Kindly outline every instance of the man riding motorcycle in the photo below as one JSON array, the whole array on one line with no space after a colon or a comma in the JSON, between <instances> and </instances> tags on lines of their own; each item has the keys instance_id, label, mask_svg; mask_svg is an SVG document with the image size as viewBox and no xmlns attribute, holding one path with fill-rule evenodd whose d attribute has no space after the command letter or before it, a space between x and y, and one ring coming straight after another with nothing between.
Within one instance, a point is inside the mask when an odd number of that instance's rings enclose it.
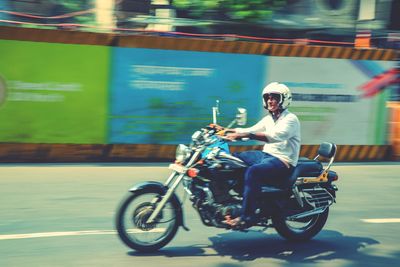
<instances>
[{"instance_id":1,"label":"man riding motorcycle","mask_svg":"<svg viewBox=\"0 0 400 267\"><path fill-rule=\"evenodd\" d=\"M288 107L293 99L290 90L286 85L276 82L272 82L263 89L262 95L264 108L268 111L267 115L252 127L246 128L226 129L227 134L226 138L233 140L244 138L266 142L262 151L248 151L237 154L237 156L249 165L245 173L244 187L242 207L240 216L235 218L228 216L224 222L229 226L233 228L246 228L251 226L257 222L257 213L256 198L260 194L262 186L269 185L279 188L283 188L287 187L287 180L297 163L300 151L300 122L295 114L289 112Z\"/></svg>"},{"instance_id":2,"label":"man riding motorcycle","mask_svg":"<svg viewBox=\"0 0 400 267\"><path fill-rule=\"evenodd\" d=\"M314 159L303 158L299 162L300 140L300 123L296 116L287 110L291 100L291 94L287 86L279 83L271 83L264 88L262 95L268 114L260 122L249 128L224 129L217 125L218 106L213 107L213 123L194 132L189 145L179 144L176 150L175 162L167 167L172 171L164 183L152 181L144 181L132 186L118 207L115 218L116 228L121 239L127 246L138 251L148 252L157 250L168 244L176 234L179 227L189 231L184 222L183 204L176 193L177 188L182 185L194 208L198 213L203 224L208 227L242 229L252 226L260 226L265 229L273 227L279 235L288 240L299 241L309 240L321 231L327 221L330 206L336 202L336 193L338 189L333 182L338 180L338 174L330 169L334 161L337 149L335 143L325 142L321 143ZM227 141L240 138L247 138L264 141L265 145L262 151L249 151L236 154L232 154ZM247 117L246 110L238 107L238 113L230 125L245 125Z\"/></svg>"}]
</instances>

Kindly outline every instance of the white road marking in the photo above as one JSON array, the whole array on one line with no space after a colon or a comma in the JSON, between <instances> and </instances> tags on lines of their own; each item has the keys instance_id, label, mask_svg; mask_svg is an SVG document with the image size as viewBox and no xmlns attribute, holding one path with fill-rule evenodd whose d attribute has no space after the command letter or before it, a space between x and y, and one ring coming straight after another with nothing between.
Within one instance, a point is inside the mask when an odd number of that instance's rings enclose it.
<instances>
[{"instance_id":1,"label":"white road marking","mask_svg":"<svg viewBox=\"0 0 400 267\"><path fill-rule=\"evenodd\" d=\"M76 231L54 232L48 232L36 233L18 234L14 234L0 235L0 240L24 239L33 238L55 237L70 236L95 235L116 234L117 232L113 230L89 230L87 231ZM157 233L165 231L165 229L163 228L156 228L149 231L143 231L136 229L132 229L128 230L128 233L132 234L139 233Z\"/></svg>"},{"instance_id":2,"label":"white road marking","mask_svg":"<svg viewBox=\"0 0 400 267\"><path fill-rule=\"evenodd\" d=\"M361 219L361 221L368 223L400 223L400 218L382 218L378 219Z\"/></svg>"},{"instance_id":3,"label":"white road marking","mask_svg":"<svg viewBox=\"0 0 400 267\"><path fill-rule=\"evenodd\" d=\"M131 234L140 233L159 233L164 232L167 230L164 228L155 228L153 229L148 231L144 231L137 229L128 229L127 232Z\"/></svg>"},{"instance_id":4,"label":"white road marking","mask_svg":"<svg viewBox=\"0 0 400 267\"><path fill-rule=\"evenodd\" d=\"M316 259L320 257L326 257L328 256L337 253L334 251L325 251L327 252L322 252L318 254L309 256L303 259L306 260L312 260Z\"/></svg>"}]
</instances>

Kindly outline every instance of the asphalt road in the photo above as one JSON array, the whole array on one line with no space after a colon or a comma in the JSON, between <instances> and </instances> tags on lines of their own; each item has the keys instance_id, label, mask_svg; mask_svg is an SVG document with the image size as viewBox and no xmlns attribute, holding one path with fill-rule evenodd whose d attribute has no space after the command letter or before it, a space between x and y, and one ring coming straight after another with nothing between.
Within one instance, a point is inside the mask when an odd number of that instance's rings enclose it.
<instances>
[{"instance_id":1,"label":"asphalt road","mask_svg":"<svg viewBox=\"0 0 400 267\"><path fill-rule=\"evenodd\" d=\"M132 251L120 242L114 231L113 219L116 207L130 186L140 181L150 180L163 181L170 173L165 164L116 164L0 165L0 266L155 266L160 267L175 266L213 266L224 267L247 266L348 266L397 266L400 261L400 164L388 163L379 164L337 164L334 168L340 177L336 184L339 188L337 203L332 206L328 221L323 231L312 240L305 243L293 243L285 241L272 229L262 232L243 233L211 228L202 225L196 213L187 202L185 206L185 219L190 231L179 230L177 236L162 251L152 254L142 254Z\"/></svg>"}]
</instances>

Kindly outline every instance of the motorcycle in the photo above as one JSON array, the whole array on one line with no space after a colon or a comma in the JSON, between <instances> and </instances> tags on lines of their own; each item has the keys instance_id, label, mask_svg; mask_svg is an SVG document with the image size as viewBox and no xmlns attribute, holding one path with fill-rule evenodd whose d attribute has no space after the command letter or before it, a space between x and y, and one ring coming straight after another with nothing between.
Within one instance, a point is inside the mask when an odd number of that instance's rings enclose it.
<instances>
[{"instance_id":1,"label":"motorcycle","mask_svg":"<svg viewBox=\"0 0 400 267\"><path fill-rule=\"evenodd\" d=\"M216 125L219 112L218 105L212 108L214 123L193 133L189 147L182 144L177 146L175 163L168 165L172 172L164 184L152 181L144 182L134 185L119 205L115 219L116 229L121 240L129 247L137 251L146 252L156 251L168 244L176 234L179 227L189 230L184 224L183 205L176 193L178 186L182 184L185 192L189 197L193 207L198 213L202 222L205 226L231 229L223 222L228 216L237 217L240 213L242 200L244 172L248 166L238 157L230 153L228 142ZM288 180L286 188L279 188L263 185L261 194L258 198L258 207L257 211L259 219L256 225L266 228L272 227L284 238L295 241L303 241L311 239L321 231L327 220L330 206L335 203L337 187L332 183L338 179L337 173L330 169L334 161L337 148L333 143L325 142L320 145L317 155L313 159L301 158ZM229 124L228 129L235 124L242 126L246 124L247 116L246 109L238 108L238 113L233 121Z\"/></svg>"}]
</instances>

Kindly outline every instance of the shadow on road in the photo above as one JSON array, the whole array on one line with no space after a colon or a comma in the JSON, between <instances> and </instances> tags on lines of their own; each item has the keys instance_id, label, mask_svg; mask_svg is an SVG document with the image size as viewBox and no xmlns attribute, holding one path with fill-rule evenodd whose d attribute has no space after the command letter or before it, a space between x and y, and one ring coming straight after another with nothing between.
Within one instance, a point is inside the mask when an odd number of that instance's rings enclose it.
<instances>
[{"instance_id":1,"label":"shadow on road","mask_svg":"<svg viewBox=\"0 0 400 267\"><path fill-rule=\"evenodd\" d=\"M367 266L375 263L381 266L397 265L400 258L400 254L394 255L376 255L379 253L369 254L365 253L373 245L380 244L376 240L366 237L346 236L336 231L325 230L312 240L303 243L291 242L285 240L276 234L268 234L257 232L239 233L241 232L230 232L219 234L208 239L213 243L210 245L198 245L182 247L167 247L156 253L144 254L136 252L127 253L132 256L156 256L177 257L210 256L228 256L240 262L247 261L251 261L261 258L269 258L283 260L289 263L314 263L321 260L333 260L338 259L350 261L356 266Z\"/></svg>"}]
</instances>

